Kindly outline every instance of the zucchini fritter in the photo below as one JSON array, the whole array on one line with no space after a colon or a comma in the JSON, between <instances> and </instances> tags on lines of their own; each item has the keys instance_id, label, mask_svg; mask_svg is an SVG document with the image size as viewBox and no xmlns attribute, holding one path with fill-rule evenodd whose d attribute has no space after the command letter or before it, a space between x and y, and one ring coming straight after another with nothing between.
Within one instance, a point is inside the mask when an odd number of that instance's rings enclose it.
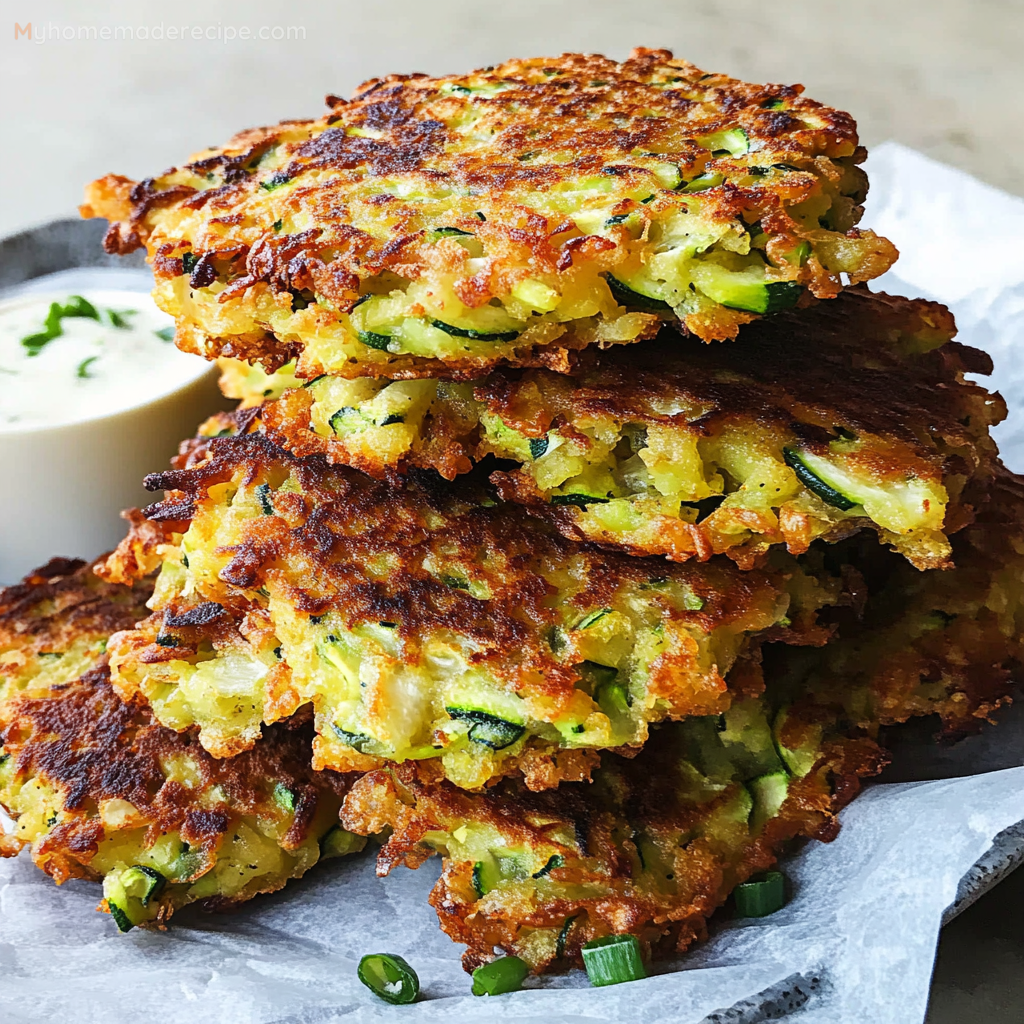
<instances>
[{"instance_id":1,"label":"zucchini fritter","mask_svg":"<svg viewBox=\"0 0 1024 1024\"><path fill-rule=\"evenodd\" d=\"M178 730L199 725L201 743L220 757L247 748L258 737L261 723L280 720L312 701L317 727L315 766L366 771L388 760L441 759L446 776L470 789L494 777L520 769L533 789L587 776L598 748L641 745L651 721L723 712L737 693L758 692L757 650L761 642L822 643L829 634L815 623L817 610L842 598L843 580L804 568L782 551L767 568L743 572L727 560L681 564L624 556L568 540L548 525L478 491L473 477L455 486L420 472L400 488L314 457L299 459L257 432L197 441L183 468L148 478L147 487L167 490L165 500L149 508L106 568L113 578L162 566L150 620L110 642L114 682L125 696L142 693L162 723Z\"/></svg>"},{"instance_id":2,"label":"zucchini fritter","mask_svg":"<svg viewBox=\"0 0 1024 1024\"><path fill-rule=\"evenodd\" d=\"M221 148L205 150L180 167L137 183L112 174L90 185L81 213L112 221L104 244L111 253L147 247L156 276L155 301L178 320L177 344L206 356L236 356L275 368L298 355L300 376L472 377L499 363L562 366L568 350L636 341L651 335L666 318L704 340L733 338L741 324L800 302L837 295L844 273L855 283L883 274L897 256L891 242L856 227L868 185L852 117L806 98L799 86L753 85L703 71L663 50L638 49L622 64L592 54L518 60L458 77L393 76L364 83L349 102L330 96L327 116L242 132Z\"/></svg>"},{"instance_id":3,"label":"zucchini fritter","mask_svg":"<svg viewBox=\"0 0 1024 1024\"><path fill-rule=\"evenodd\" d=\"M552 793L530 794L505 779L485 795L461 793L419 762L368 773L353 786L343 806L342 821L356 832L393 831L377 862L381 875L402 863L415 868L435 852L443 855L443 872L430 897L445 932L468 947L464 960L468 970L492 958L496 949L523 957L536 971L560 961L579 962L583 942L610 933L633 933L655 953L683 949L704 935L706 918L745 877L770 867L786 840L799 835L829 840L839 828L833 814L857 791L859 777L877 772L885 757L873 741L881 726L934 714L948 739L972 731L1008 700L1024 665L1024 482L1002 470L987 495L973 494L979 518L954 537L954 570L917 572L867 538L827 551L830 557L852 556L867 578L866 604L840 609L839 637L823 648L765 647L766 690L759 699L736 702L722 715L653 727L647 746L631 761L606 752L590 786L564 785Z\"/></svg>"},{"instance_id":4,"label":"zucchini fritter","mask_svg":"<svg viewBox=\"0 0 1024 1024\"><path fill-rule=\"evenodd\" d=\"M504 498L525 503L571 538L681 560L724 552L747 566L774 543L801 554L816 537L840 537L867 523L919 568L948 566L948 536L971 516L958 499L967 479L990 472L997 450L987 431L1006 414L1002 398L964 380L964 372L990 373L989 356L950 340L956 331L950 312L938 304L851 290L832 302L744 327L740 344L682 349L669 336L631 348L586 353L568 375L542 369L499 370L474 385L441 380L397 381L321 377L302 388L281 389L274 379L227 369L233 394L284 394L263 413L276 441L297 455L319 454L377 476L415 466L434 468L450 479L490 453L519 466L491 476Z\"/></svg>"},{"instance_id":5,"label":"zucchini fritter","mask_svg":"<svg viewBox=\"0 0 1024 1024\"><path fill-rule=\"evenodd\" d=\"M859 622L842 622L837 639L811 657L791 649L772 664L771 674L795 693L807 692L816 703L866 729L903 722L913 715L936 714L941 718L943 735L951 740L976 730L1009 700L1017 683L1024 677L1024 480L1001 467L983 494L974 489L966 495L977 508L976 520L953 537L953 571L920 573L898 563L875 564L863 544L853 542L843 555L860 567L875 592Z\"/></svg>"},{"instance_id":6,"label":"zucchini fritter","mask_svg":"<svg viewBox=\"0 0 1024 1024\"><path fill-rule=\"evenodd\" d=\"M178 908L196 901L218 909L279 888L323 858L361 849L364 841L337 826L337 813L349 780L330 772L314 773L310 767L310 728L271 727L253 750L229 761L216 761L189 736L159 726L141 700L123 702L112 689L104 649L111 631L130 627L144 612L152 581L142 580L130 588L101 582L86 564L59 558L0 594L0 803L14 820L14 831L0 837L0 854L12 856L28 845L36 864L60 883L76 876L103 881L104 904L123 932L140 923L162 926Z\"/></svg>"},{"instance_id":7,"label":"zucchini fritter","mask_svg":"<svg viewBox=\"0 0 1024 1024\"><path fill-rule=\"evenodd\" d=\"M393 829L377 860L380 875L401 864L416 868L435 852L443 853L443 871L430 896L444 932L468 948L462 960L468 971L492 959L496 950L522 957L536 973L556 964L580 964L583 943L614 932L637 935L646 953L680 951L706 937L706 921L740 882L772 866L784 843L798 835L829 841L839 831L835 813L857 793L859 777L876 773L886 761L880 748L867 737L826 736L818 722L779 714L773 730L763 699L736 704L723 716L657 726L644 750L633 760L606 753L591 785L567 784L550 793L530 794L507 779L486 794L469 794L435 779L420 765L405 764L363 775L346 798L341 820L357 833Z\"/></svg>"}]
</instances>

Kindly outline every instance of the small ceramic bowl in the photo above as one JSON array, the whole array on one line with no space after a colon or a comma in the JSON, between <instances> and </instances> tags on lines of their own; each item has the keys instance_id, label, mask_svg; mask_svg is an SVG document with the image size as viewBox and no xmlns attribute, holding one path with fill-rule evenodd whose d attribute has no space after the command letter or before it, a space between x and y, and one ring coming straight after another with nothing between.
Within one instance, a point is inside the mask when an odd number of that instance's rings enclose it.
<instances>
[{"instance_id":1,"label":"small ceramic bowl","mask_svg":"<svg viewBox=\"0 0 1024 1024\"><path fill-rule=\"evenodd\" d=\"M199 423L213 413L231 406L218 392L216 367L196 357L195 374L173 390L126 409L62 425L0 433L0 585L10 584L56 555L92 559L115 546L125 533L121 510L153 501L141 484L145 474L165 469L182 439L193 436ZM0 297L63 289L70 294L98 288L148 292L152 281L140 254L128 259L107 256L101 248L102 222L57 221L0 241Z\"/></svg>"}]
</instances>

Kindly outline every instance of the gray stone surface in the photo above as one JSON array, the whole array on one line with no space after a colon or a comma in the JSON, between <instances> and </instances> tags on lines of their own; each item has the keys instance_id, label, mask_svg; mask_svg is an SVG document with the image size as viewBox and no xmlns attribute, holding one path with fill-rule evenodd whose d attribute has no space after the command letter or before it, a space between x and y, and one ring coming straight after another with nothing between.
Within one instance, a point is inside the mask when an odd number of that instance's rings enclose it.
<instances>
[{"instance_id":1,"label":"gray stone surface","mask_svg":"<svg viewBox=\"0 0 1024 1024\"><path fill-rule=\"evenodd\" d=\"M101 6L54 0L43 7L8 5L0 47L3 159L0 163L0 235L73 213L84 182L112 170L139 178L169 165L205 144L220 143L241 126L318 113L324 92L346 93L367 76L394 71L452 72L518 55L594 49L620 58L634 45L667 46L703 67L757 80L804 83L813 97L853 112L868 146L890 137L1024 196L1024 135L1020 99L1024 91L1024 6L1019 0L789 0L783 5L754 0L650 0L638 5L615 0L523 0L501 5L471 0L392 0L387 4L340 0L331 4L283 4L254 0L242 5L181 0L171 8L148 0L113 0ZM1024 898L1024 873L1017 872L953 921L942 935L933 990L929 1024L1000 1024L1024 1018L1024 938L1019 909ZM33 24L34 35L84 26L140 29L168 25L211 28L214 38L201 41L85 39L32 41L16 33L10 22ZM304 28L304 40L225 41L230 29Z\"/></svg>"}]
</instances>

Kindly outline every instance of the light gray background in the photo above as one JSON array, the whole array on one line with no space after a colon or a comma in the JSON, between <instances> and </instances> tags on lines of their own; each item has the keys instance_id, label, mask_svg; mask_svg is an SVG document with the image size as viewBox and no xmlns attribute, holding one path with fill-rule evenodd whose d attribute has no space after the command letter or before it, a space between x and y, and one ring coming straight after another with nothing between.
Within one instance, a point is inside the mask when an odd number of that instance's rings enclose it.
<instances>
[{"instance_id":1,"label":"light gray background","mask_svg":"<svg viewBox=\"0 0 1024 1024\"><path fill-rule=\"evenodd\" d=\"M121 0L93 5L2 0L0 75L3 159L0 163L0 235L72 212L87 180L112 171L138 178L159 171L205 145L220 143L241 127L319 114L325 92L346 94L367 77L392 72L456 72L514 57L584 49L622 58L633 45L666 46L704 68L758 81L802 82L814 98L853 112L868 147L890 137L1024 196L1024 2L1015 0L785 0L773 3L762 0L513 0L500 4L477 0L341 0L328 4L180 0L173 5ZM939 953L929 1024L997 1024L1024 1019L1024 875L1017 873L946 928ZM16 37L15 25L32 21L34 36L79 26L153 28L168 25L213 28L214 40L31 40ZM224 35L262 27L304 27L305 40L225 41Z\"/></svg>"}]
</instances>

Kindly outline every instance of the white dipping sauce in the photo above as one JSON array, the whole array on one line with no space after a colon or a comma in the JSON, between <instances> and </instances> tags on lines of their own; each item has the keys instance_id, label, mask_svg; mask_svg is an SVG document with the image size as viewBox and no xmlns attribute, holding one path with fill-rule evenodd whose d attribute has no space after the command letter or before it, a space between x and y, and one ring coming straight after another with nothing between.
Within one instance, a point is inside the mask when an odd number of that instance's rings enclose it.
<instances>
[{"instance_id":1,"label":"white dipping sauce","mask_svg":"<svg viewBox=\"0 0 1024 1024\"><path fill-rule=\"evenodd\" d=\"M75 423L121 412L174 392L202 375L208 367L200 358L180 352L173 344L173 320L157 308L149 295L137 291L88 289L75 293L67 291L33 294L0 301L0 433L12 433ZM46 321L53 302L65 307L76 293L86 300L100 317L64 316L59 319L60 334L46 341Z\"/></svg>"}]
</instances>

